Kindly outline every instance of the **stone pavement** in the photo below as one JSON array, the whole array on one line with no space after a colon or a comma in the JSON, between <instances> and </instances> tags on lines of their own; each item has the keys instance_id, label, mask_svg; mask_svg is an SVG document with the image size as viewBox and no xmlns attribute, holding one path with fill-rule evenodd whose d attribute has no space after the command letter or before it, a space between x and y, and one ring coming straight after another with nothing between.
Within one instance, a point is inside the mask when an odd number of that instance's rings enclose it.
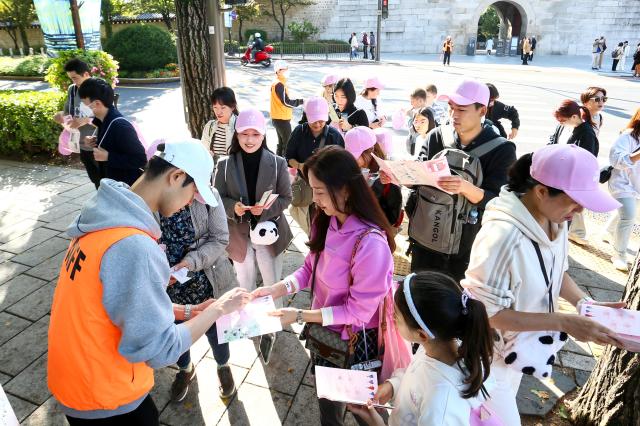
<instances>
[{"instance_id":1,"label":"stone pavement","mask_svg":"<svg viewBox=\"0 0 640 426\"><path fill-rule=\"evenodd\" d=\"M60 264L68 243L64 230L94 191L83 170L29 164L0 160L0 381L20 421L28 425L62 425L66 424L47 388L46 381L47 330L52 296ZM225 403L218 398L215 364L205 339L200 339L192 351L192 357L197 366L197 379L193 382L188 397L179 404L170 403L168 396L175 369L167 368L157 371L153 397L160 411L160 421L167 425L229 424L240 425L319 425L313 378L310 374L308 354L297 337L300 327L295 326L279 334L270 365L264 366L258 358L255 344L251 341L242 341L231 345L231 363L238 390L237 396ZM601 350L598 346L570 341L557 359L553 381L543 384L535 380L524 379L518 398L521 413L539 415L548 411L560 396L585 382ZM570 272L574 279L595 298L601 300L619 300L626 280L625 274L615 271L607 260L613 251L603 243L596 243L594 248L571 247ZM292 226L295 238L285 257L285 275L302 264L305 238L297 226ZM289 299L288 304L305 308L309 303L308 293L302 292ZM604 217L589 217L588 228L594 230L600 228ZM565 302L559 309L573 311ZM347 424L355 424L350 416Z\"/></svg>"}]
</instances>

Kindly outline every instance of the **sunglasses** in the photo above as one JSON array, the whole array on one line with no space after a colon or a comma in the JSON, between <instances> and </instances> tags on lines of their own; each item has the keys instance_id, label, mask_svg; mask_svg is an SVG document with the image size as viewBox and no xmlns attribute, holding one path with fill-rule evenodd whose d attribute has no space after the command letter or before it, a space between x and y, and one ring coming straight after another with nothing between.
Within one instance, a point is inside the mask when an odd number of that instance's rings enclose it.
<instances>
[{"instance_id":1,"label":"sunglasses","mask_svg":"<svg viewBox=\"0 0 640 426\"><path fill-rule=\"evenodd\" d=\"M595 101L597 103L601 102L606 103L608 99L609 98L605 96L601 97L597 96L595 97L589 98Z\"/></svg>"}]
</instances>

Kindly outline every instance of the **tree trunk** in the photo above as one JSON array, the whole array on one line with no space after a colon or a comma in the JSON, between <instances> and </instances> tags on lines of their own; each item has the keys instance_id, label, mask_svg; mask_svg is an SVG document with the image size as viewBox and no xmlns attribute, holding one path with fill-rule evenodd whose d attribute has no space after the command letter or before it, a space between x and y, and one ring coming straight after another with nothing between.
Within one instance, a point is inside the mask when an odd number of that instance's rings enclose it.
<instances>
[{"instance_id":1,"label":"tree trunk","mask_svg":"<svg viewBox=\"0 0 640 426\"><path fill-rule=\"evenodd\" d=\"M603 353L585 385L575 400L571 402L572 414L576 424L581 426L604 425L636 426L640 425L640 354L629 352L608 346ZM630 274L623 296L628 308L634 310L640 310L640 252L636 257L633 269Z\"/></svg>"},{"instance_id":2,"label":"tree trunk","mask_svg":"<svg viewBox=\"0 0 640 426\"><path fill-rule=\"evenodd\" d=\"M181 83L185 105L188 127L192 137L199 139L204 126L211 116L210 96L214 89L223 85L224 63L220 64L216 58L212 58L208 32L206 0L175 0L176 7L177 41L180 65Z\"/></svg>"},{"instance_id":3,"label":"tree trunk","mask_svg":"<svg viewBox=\"0 0 640 426\"><path fill-rule=\"evenodd\" d=\"M111 18L112 18L113 6L111 0L102 0L101 6L101 10L102 18L105 29L105 36L107 40L111 38L113 34Z\"/></svg>"},{"instance_id":4,"label":"tree trunk","mask_svg":"<svg viewBox=\"0 0 640 426\"><path fill-rule=\"evenodd\" d=\"M242 19L238 19L238 36L239 46L242 46L243 41L242 32L243 25L243 21Z\"/></svg>"},{"instance_id":5,"label":"tree trunk","mask_svg":"<svg viewBox=\"0 0 640 426\"><path fill-rule=\"evenodd\" d=\"M25 55L28 55L30 46L29 44L28 37L25 26L20 25L19 27L19 31L24 51Z\"/></svg>"},{"instance_id":6,"label":"tree trunk","mask_svg":"<svg viewBox=\"0 0 640 426\"><path fill-rule=\"evenodd\" d=\"M14 44L14 51L16 55L19 50L18 41L17 29L15 26L11 25L12 26L8 26L4 29L6 29L9 36L12 40Z\"/></svg>"},{"instance_id":7,"label":"tree trunk","mask_svg":"<svg viewBox=\"0 0 640 426\"><path fill-rule=\"evenodd\" d=\"M162 14L162 19L165 24L170 32L174 32L173 31L171 20L169 13L169 12Z\"/></svg>"}]
</instances>

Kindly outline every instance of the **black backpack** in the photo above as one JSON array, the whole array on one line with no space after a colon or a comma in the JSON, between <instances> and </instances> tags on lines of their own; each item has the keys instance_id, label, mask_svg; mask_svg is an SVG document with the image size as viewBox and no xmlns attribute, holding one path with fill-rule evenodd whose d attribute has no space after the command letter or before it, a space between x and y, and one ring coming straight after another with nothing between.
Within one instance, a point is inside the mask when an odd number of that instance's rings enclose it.
<instances>
[{"instance_id":1,"label":"black backpack","mask_svg":"<svg viewBox=\"0 0 640 426\"><path fill-rule=\"evenodd\" d=\"M419 186L412 191L405 209L410 218L408 233L411 241L425 248L442 254L453 255L459 252L464 224L470 224L474 225L478 223L480 213L475 205L469 202L465 196L450 194L431 186ZM452 173L461 177L476 186L481 186L483 177L480 158L508 141L504 138L499 136L469 151L463 151L459 149L446 146L432 158L446 158Z\"/></svg>"},{"instance_id":2,"label":"black backpack","mask_svg":"<svg viewBox=\"0 0 640 426\"><path fill-rule=\"evenodd\" d=\"M381 208L385 214L389 222L393 226L399 226L403 216L402 208L403 202L401 188L398 186L393 184L385 185L381 183L378 177L373 183L371 188L375 195Z\"/></svg>"}]
</instances>

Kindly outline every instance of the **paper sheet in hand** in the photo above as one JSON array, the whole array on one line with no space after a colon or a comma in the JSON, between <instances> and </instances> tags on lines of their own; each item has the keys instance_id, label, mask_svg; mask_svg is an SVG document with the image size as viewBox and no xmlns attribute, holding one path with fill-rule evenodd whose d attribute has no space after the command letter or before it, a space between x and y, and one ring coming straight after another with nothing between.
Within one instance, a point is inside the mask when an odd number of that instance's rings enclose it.
<instances>
[{"instance_id":1,"label":"paper sheet in hand","mask_svg":"<svg viewBox=\"0 0 640 426\"><path fill-rule=\"evenodd\" d=\"M259 336L265 334L278 332L282 330L282 326L279 317L269 316L268 314L276 310L272 296L264 296L253 300L249 303L241 310L221 317L216 321L218 342L223 343Z\"/></svg>"},{"instance_id":2,"label":"paper sheet in hand","mask_svg":"<svg viewBox=\"0 0 640 426\"><path fill-rule=\"evenodd\" d=\"M186 267L184 267L180 269L175 271L172 271L171 274L176 280L182 284L190 280L192 278L187 275L189 271Z\"/></svg>"},{"instance_id":3,"label":"paper sheet in hand","mask_svg":"<svg viewBox=\"0 0 640 426\"><path fill-rule=\"evenodd\" d=\"M7 426L18 426L19 423L15 414L6 395L3 390L2 386L0 386L0 424Z\"/></svg>"},{"instance_id":4,"label":"paper sheet in hand","mask_svg":"<svg viewBox=\"0 0 640 426\"><path fill-rule=\"evenodd\" d=\"M264 192L259 202L254 205L257 207L262 207L266 209L270 208L271 206L275 201L278 197L278 194L273 194L271 190L267 191ZM250 209L255 206L245 206L245 210L250 210Z\"/></svg>"},{"instance_id":5,"label":"paper sheet in hand","mask_svg":"<svg viewBox=\"0 0 640 426\"><path fill-rule=\"evenodd\" d=\"M374 397L378 387L376 372L341 369L316 366L315 371L317 395L321 398L325 398L333 401L349 403L361 405L366 405L368 401Z\"/></svg>"},{"instance_id":6,"label":"paper sheet in hand","mask_svg":"<svg viewBox=\"0 0 640 426\"><path fill-rule=\"evenodd\" d=\"M407 185L427 185L437 187L437 182L440 177L451 175L447 160L444 158L426 161L405 160L391 161L381 159L377 156L373 155L381 170L391 178L396 184Z\"/></svg>"},{"instance_id":7,"label":"paper sheet in hand","mask_svg":"<svg viewBox=\"0 0 640 426\"><path fill-rule=\"evenodd\" d=\"M618 309L605 306L586 304L581 305L581 310L580 314L586 316L599 323L607 327L616 333L616 339L622 343L628 351L635 352L640 352L640 312L627 309Z\"/></svg>"}]
</instances>

